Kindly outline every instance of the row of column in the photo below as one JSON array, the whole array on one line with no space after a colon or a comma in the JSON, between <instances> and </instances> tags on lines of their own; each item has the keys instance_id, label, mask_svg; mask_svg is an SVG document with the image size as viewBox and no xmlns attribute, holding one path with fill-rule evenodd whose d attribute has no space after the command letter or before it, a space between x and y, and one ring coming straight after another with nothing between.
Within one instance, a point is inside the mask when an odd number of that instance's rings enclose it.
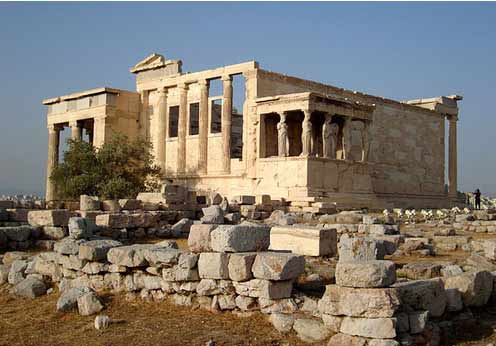
<instances>
[{"instance_id":1,"label":"row of column","mask_svg":"<svg viewBox=\"0 0 496 346\"><path fill-rule=\"evenodd\" d=\"M221 118L222 134L222 173L226 174L230 174L231 168L231 140L232 118L232 100L233 96L232 81L232 76L227 75L222 77L223 85L222 119ZM207 174L208 146L208 134L209 80L200 80L198 83L200 87L199 114L198 170L198 174ZM179 84L177 87L179 91L179 107L178 128L177 151L177 173L181 174L186 172L186 161L187 149L186 145L187 129L188 101L188 92L189 88L187 84ZM162 88L158 90L157 111L157 124L158 130L154 145L156 149L156 159L164 174L166 170L166 164L167 110L167 88Z\"/></svg>"},{"instance_id":2,"label":"row of column","mask_svg":"<svg viewBox=\"0 0 496 346\"><path fill-rule=\"evenodd\" d=\"M322 129L323 157L325 158L336 159L337 146L338 142L339 126L337 123L332 123L333 114L326 114ZM304 117L302 124L302 132L301 136L302 148L301 156L309 156L315 154L314 145L314 136L310 110L303 109ZM283 112L280 116L280 120L277 126L278 134L278 156L283 157L289 156L289 147L288 126L286 122L287 112ZM351 119L346 117L343 128L343 146L344 159L351 159ZM362 143L362 154L361 161L366 161L368 149L368 138L366 134L366 129L364 124Z\"/></svg>"},{"instance_id":3,"label":"row of column","mask_svg":"<svg viewBox=\"0 0 496 346\"><path fill-rule=\"evenodd\" d=\"M46 177L46 192L45 197L47 201L52 201L56 199L56 190L55 185L51 182L50 177L58 163L59 159L60 131L64 129L64 124L50 124L48 127L48 151ZM82 140L82 132L84 127L82 123L75 121L68 123L71 131L71 140ZM93 128L86 128L89 143L94 143L94 128L104 121L99 118L94 118L95 122Z\"/></svg>"}]
</instances>

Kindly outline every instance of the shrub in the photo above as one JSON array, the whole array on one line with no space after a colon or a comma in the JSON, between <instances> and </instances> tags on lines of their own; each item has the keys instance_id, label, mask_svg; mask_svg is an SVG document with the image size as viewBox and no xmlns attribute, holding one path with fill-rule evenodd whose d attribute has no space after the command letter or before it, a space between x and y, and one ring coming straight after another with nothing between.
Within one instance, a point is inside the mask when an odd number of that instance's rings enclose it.
<instances>
[{"instance_id":1,"label":"shrub","mask_svg":"<svg viewBox=\"0 0 496 346\"><path fill-rule=\"evenodd\" d=\"M57 191L57 198L62 199L78 199L81 194L96 195L103 199L134 198L139 192L157 189L160 181L160 169L153 162L153 156L151 152L151 144L141 139L130 141L126 136L117 134L100 148L96 149L85 141L68 139L68 149L64 152L63 161L54 170L50 178L55 184Z\"/></svg>"}]
</instances>

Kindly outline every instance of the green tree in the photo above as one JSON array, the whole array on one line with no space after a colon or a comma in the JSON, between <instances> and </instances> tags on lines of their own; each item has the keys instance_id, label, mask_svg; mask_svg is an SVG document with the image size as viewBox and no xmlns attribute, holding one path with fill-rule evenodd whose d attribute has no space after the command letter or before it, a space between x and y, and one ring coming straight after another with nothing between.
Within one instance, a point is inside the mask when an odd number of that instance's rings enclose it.
<instances>
[{"instance_id":1,"label":"green tree","mask_svg":"<svg viewBox=\"0 0 496 346\"><path fill-rule=\"evenodd\" d=\"M160 169L153 162L153 156L151 152L151 144L141 139L130 141L125 135L115 135L112 139L97 150L88 143L82 141L68 140L68 147L64 154L64 160L54 170L50 178L57 187L57 195L59 199L78 199L81 194L96 195L103 199L134 198L139 192L154 190L159 187L160 177Z\"/></svg>"}]
</instances>

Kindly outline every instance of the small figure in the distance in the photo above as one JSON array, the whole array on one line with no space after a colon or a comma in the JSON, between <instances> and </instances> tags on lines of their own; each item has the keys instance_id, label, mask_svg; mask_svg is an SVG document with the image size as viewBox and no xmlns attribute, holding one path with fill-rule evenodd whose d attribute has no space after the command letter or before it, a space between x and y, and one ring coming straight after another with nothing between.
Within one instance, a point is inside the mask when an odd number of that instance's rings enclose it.
<instances>
[{"instance_id":1,"label":"small figure in the distance","mask_svg":"<svg viewBox=\"0 0 496 346\"><path fill-rule=\"evenodd\" d=\"M476 210L480 210L481 206L481 193L479 189L476 189L474 193L475 201L475 208Z\"/></svg>"}]
</instances>

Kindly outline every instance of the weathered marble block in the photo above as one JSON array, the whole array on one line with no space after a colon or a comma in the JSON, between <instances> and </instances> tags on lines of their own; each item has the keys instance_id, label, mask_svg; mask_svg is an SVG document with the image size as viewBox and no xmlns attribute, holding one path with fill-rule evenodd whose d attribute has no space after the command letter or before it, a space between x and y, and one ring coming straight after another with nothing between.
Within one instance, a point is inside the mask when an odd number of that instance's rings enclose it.
<instances>
[{"instance_id":1,"label":"weathered marble block","mask_svg":"<svg viewBox=\"0 0 496 346\"><path fill-rule=\"evenodd\" d=\"M392 287L397 288L400 295L401 303L414 310L428 310L433 317L439 317L444 313L447 303L447 299L443 281L437 278L436 279L401 282L395 283Z\"/></svg>"},{"instance_id":2,"label":"weathered marble block","mask_svg":"<svg viewBox=\"0 0 496 346\"><path fill-rule=\"evenodd\" d=\"M456 276L452 276L444 279L445 289L456 289L461 292L465 306L469 307L478 306L482 306L486 304L491 296L493 289L493 281L494 279L490 272L486 271L480 271L476 272L469 272Z\"/></svg>"},{"instance_id":3,"label":"weathered marble block","mask_svg":"<svg viewBox=\"0 0 496 346\"><path fill-rule=\"evenodd\" d=\"M108 251L112 248L124 245L120 242L115 240L107 239L100 239L98 240L93 240L85 242L79 246L78 255L80 259L84 259L92 261L97 261L106 260Z\"/></svg>"},{"instance_id":4,"label":"weathered marble block","mask_svg":"<svg viewBox=\"0 0 496 346\"><path fill-rule=\"evenodd\" d=\"M217 228L217 225L213 224L193 224L190 229L188 240L188 246L191 251L196 253L213 251L210 244L211 236L211 232Z\"/></svg>"},{"instance_id":5,"label":"weathered marble block","mask_svg":"<svg viewBox=\"0 0 496 346\"><path fill-rule=\"evenodd\" d=\"M360 317L376 318L381 317L393 317L396 312L399 308L401 303L398 290L391 288L355 288L343 287L336 285L327 285L325 293L318 303L318 309L322 314L326 314L339 316Z\"/></svg>"},{"instance_id":6,"label":"weathered marble block","mask_svg":"<svg viewBox=\"0 0 496 346\"><path fill-rule=\"evenodd\" d=\"M287 253L273 253L268 252L264 253L258 253L253 264L252 271L255 278L269 280L280 281L294 279L298 277L304 270L305 264L305 260L303 256L299 256Z\"/></svg>"},{"instance_id":7,"label":"weathered marble block","mask_svg":"<svg viewBox=\"0 0 496 346\"><path fill-rule=\"evenodd\" d=\"M233 284L237 294L256 298L277 299L288 298L291 296L292 288L292 280L284 281L273 281L258 279L254 279L249 281L241 282L233 282Z\"/></svg>"},{"instance_id":8,"label":"weathered marble block","mask_svg":"<svg viewBox=\"0 0 496 346\"><path fill-rule=\"evenodd\" d=\"M209 279L228 279L229 277L228 262L229 264L229 254L223 253L201 253L198 262L198 269L200 278Z\"/></svg>"},{"instance_id":9,"label":"weathered marble block","mask_svg":"<svg viewBox=\"0 0 496 346\"><path fill-rule=\"evenodd\" d=\"M337 229L314 228L290 226L287 227L277 226L271 228L270 235L270 250L287 250L299 255L314 256L334 256L337 252Z\"/></svg>"},{"instance_id":10,"label":"weathered marble block","mask_svg":"<svg viewBox=\"0 0 496 346\"><path fill-rule=\"evenodd\" d=\"M270 228L262 225L249 225L242 224L238 225L221 225L211 232L211 246L214 252L240 252L263 251L268 249L270 241Z\"/></svg>"},{"instance_id":11,"label":"weathered marble block","mask_svg":"<svg viewBox=\"0 0 496 346\"><path fill-rule=\"evenodd\" d=\"M339 262L336 266L336 284L341 286L363 288L386 287L392 284L396 281L395 263L391 261L374 260L376 261L348 262Z\"/></svg>"},{"instance_id":12,"label":"weathered marble block","mask_svg":"<svg viewBox=\"0 0 496 346\"><path fill-rule=\"evenodd\" d=\"M68 222L71 215L70 211L65 209L55 209L53 210L33 210L28 213L28 221L30 225L35 226L68 226Z\"/></svg>"}]
</instances>

